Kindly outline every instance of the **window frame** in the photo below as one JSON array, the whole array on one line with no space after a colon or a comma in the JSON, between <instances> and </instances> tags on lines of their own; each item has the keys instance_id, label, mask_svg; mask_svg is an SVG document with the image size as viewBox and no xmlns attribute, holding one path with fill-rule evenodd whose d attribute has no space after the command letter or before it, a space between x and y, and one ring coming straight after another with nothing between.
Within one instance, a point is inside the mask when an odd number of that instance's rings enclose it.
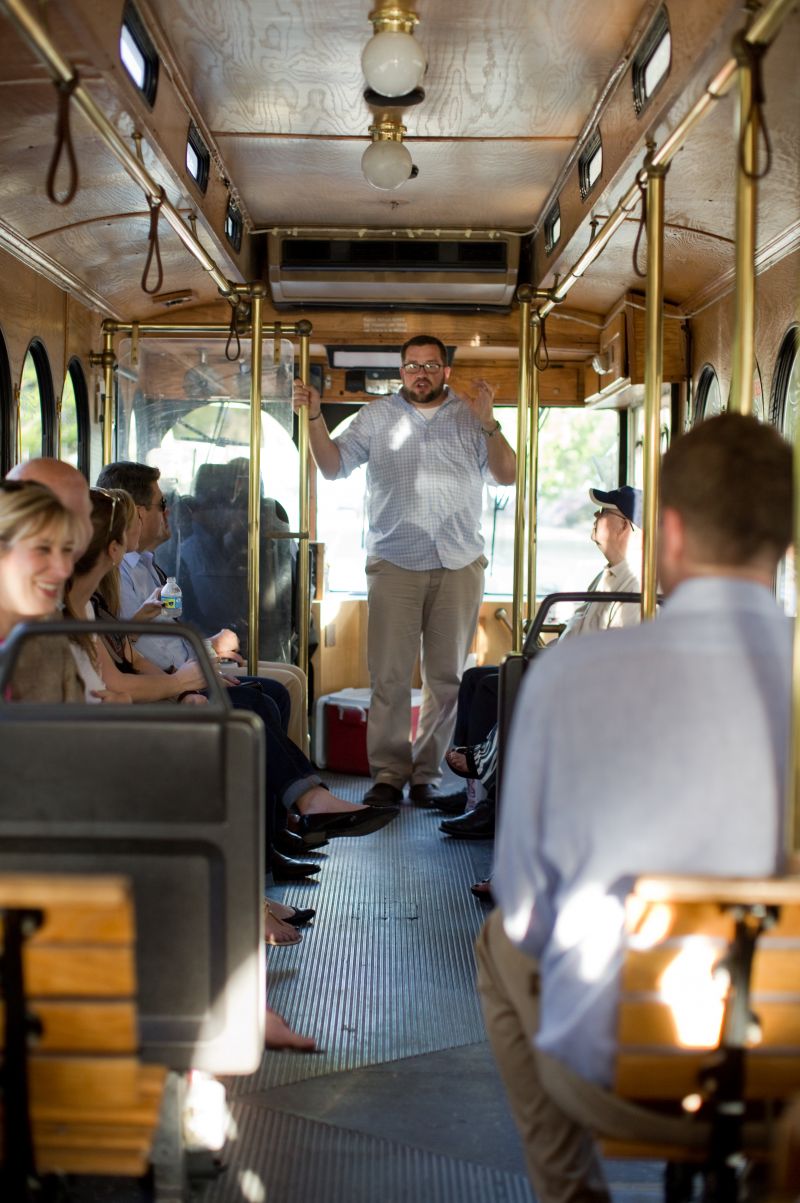
<instances>
[{"instance_id":1,"label":"window frame","mask_svg":"<svg viewBox=\"0 0 800 1203\"><path fill-rule=\"evenodd\" d=\"M224 224L224 233L227 240L237 254L241 249L244 223L240 210L232 198L230 198L226 209ZM233 234L229 230L229 220L233 228Z\"/></svg>"},{"instance_id":2,"label":"window frame","mask_svg":"<svg viewBox=\"0 0 800 1203\"><path fill-rule=\"evenodd\" d=\"M38 386L42 429L42 435L40 455L44 457L56 457L57 427L58 419L55 392L52 372L47 351L41 339L35 337L31 341L23 358L22 372L29 354L33 361ZM17 444L21 433L15 430ZM20 375L20 387L22 376Z\"/></svg>"},{"instance_id":3,"label":"window frame","mask_svg":"<svg viewBox=\"0 0 800 1203\"><path fill-rule=\"evenodd\" d=\"M708 398L712 385L715 381L722 397L719 375L711 363L706 363L701 370L696 388L692 419L692 427L705 419Z\"/></svg>"},{"instance_id":4,"label":"window frame","mask_svg":"<svg viewBox=\"0 0 800 1203\"><path fill-rule=\"evenodd\" d=\"M786 331L779 348L773 378L768 421L783 434L785 429L788 388L794 368L800 354L800 324L794 324Z\"/></svg>"},{"instance_id":5,"label":"window frame","mask_svg":"<svg viewBox=\"0 0 800 1203\"><path fill-rule=\"evenodd\" d=\"M77 433L78 469L89 482L90 478L90 417L88 385L81 361L77 356L73 356L68 362L64 385L69 377L74 393L77 422ZM63 414L63 386L58 415L60 424ZM62 450L59 424L58 452Z\"/></svg>"},{"instance_id":6,"label":"window frame","mask_svg":"<svg viewBox=\"0 0 800 1203\"><path fill-rule=\"evenodd\" d=\"M141 87L131 74L122 57L121 51L118 45L118 56L126 77L139 94L144 98L150 108L154 107L158 86L160 59L141 17L132 0L126 0L120 25L119 37L121 42L123 26L126 29L141 55L144 63L144 80Z\"/></svg>"},{"instance_id":7,"label":"window frame","mask_svg":"<svg viewBox=\"0 0 800 1203\"><path fill-rule=\"evenodd\" d=\"M14 431L15 424L14 411L14 396L12 382L10 361L2 329L0 329L0 474L5 475L13 465L15 456Z\"/></svg>"},{"instance_id":8,"label":"window frame","mask_svg":"<svg viewBox=\"0 0 800 1203\"><path fill-rule=\"evenodd\" d=\"M558 198L553 204L545 217L543 225L545 254L550 257L558 245L562 233L560 207ZM558 232L554 236L557 226Z\"/></svg>"},{"instance_id":9,"label":"window frame","mask_svg":"<svg viewBox=\"0 0 800 1203\"><path fill-rule=\"evenodd\" d=\"M601 133L599 128L597 128L581 154L578 167L579 175L579 184L582 201L586 201L603 176L603 149ZM590 168L599 151L600 158L600 170L594 181L590 180Z\"/></svg>"},{"instance_id":10,"label":"window frame","mask_svg":"<svg viewBox=\"0 0 800 1203\"><path fill-rule=\"evenodd\" d=\"M632 65L632 87L634 108L637 116L641 116L671 73L672 59L672 38L667 7L663 4L656 14L634 57ZM665 36L670 37L670 60L667 69L649 95L646 90L646 72Z\"/></svg>"},{"instance_id":11,"label":"window frame","mask_svg":"<svg viewBox=\"0 0 800 1203\"><path fill-rule=\"evenodd\" d=\"M191 148L197 157L199 174L195 176L185 160L185 166L186 172L196 185L202 194L206 193L208 187L211 155L208 147L194 122L190 120L186 143L186 152Z\"/></svg>"}]
</instances>

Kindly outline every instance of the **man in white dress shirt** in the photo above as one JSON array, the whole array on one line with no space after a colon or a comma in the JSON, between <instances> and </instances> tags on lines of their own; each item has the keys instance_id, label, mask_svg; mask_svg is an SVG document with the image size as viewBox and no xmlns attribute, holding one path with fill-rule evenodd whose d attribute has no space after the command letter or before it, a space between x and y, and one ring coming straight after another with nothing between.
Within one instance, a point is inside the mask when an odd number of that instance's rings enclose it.
<instances>
[{"instance_id":1,"label":"man in white dress shirt","mask_svg":"<svg viewBox=\"0 0 800 1203\"><path fill-rule=\"evenodd\" d=\"M528 1168L539 1203L610 1203L591 1135L562 1112L551 1095L584 1101L611 1086L625 897L635 877L647 872L766 876L781 869L781 829L790 715L791 625L773 600L773 576L791 538L792 451L773 428L737 414L725 414L703 423L673 444L663 461L658 552L661 588L668 597L657 622L573 641L544 658L526 678L517 702L508 753L493 888L499 908L489 918L477 944L479 985L489 1035L524 1144Z\"/></svg>"},{"instance_id":2,"label":"man in white dress shirt","mask_svg":"<svg viewBox=\"0 0 800 1203\"><path fill-rule=\"evenodd\" d=\"M596 489L589 490L590 500L601 508L595 512L591 538L606 558L606 567L590 584L587 591L608 592L640 592L642 504L642 491L626 485L607 492ZM566 624L562 637L625 626L637 625L640 620L640 605L617 603L584 602Z\"/></svg>"}]
</instances>

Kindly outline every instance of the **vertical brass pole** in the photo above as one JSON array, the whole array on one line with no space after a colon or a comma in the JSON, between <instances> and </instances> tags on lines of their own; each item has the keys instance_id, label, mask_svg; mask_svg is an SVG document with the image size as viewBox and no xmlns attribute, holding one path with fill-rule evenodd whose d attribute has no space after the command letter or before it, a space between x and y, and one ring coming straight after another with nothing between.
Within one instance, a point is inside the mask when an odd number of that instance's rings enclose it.
<instances>
[{"instance_id":1,"label":"vertical brass pole","mask_svg":"<svg viewBox=\"0 0 800 1203\"><path fill-rule=\"evenodd\" d=\"M114 395L114 375L115 359L113 342L114 338L113 331L103 328L103 344L102 361L104 388L103 430L103 465L111 464L113 457Z\"/></svg>"},{"instance_id":2,"label":"vertical brass pole","mask_svg":"<svg viewBox=\"0 0 800 1203\"><path fill-rule=\"evenodd\" d=\"M299 527L300 533L298 553L298 584L297 595L298 665L304 673L308 675L310 606L310 546L309 541L310 519L310 495L309 491L310 471L308 409L304 406L298 417L299 487ZM296 324L300 340L300 357L299 372L302 382L308 384L310 375L310 344L311 322L301 320Z\"/></svg>"},{"instance_id":3,"label":"vertical brass pole","mask_svg":"<svg viewBox=\"0 0 800 1203\"><path fill-rule=\"evenodd\" d=\"M525 490L527 467L526 447L530 384L530 329L531 289L523 285L518 291L520 331L519 336L519 359L517 417L516 475L513 594L512 615L512 649L517 652L521 651L523 642L523 605L525 562Z\"/></svg>"},{"instance_id":4,"label":"vertical brass pole","mask_svg":"<svg viewBox=\"0 0 800 1203\"><path fill-rule=\"evenodd\" d=\"M527 483L528 493L528 537L527 544L528 554L527 577L527 618L532 621L536 613L537 557L538 545L538 498L537 493L538 481L539 427L539 371L533 351L538 345L542 330L542 324L538 313L533 313L531 320L532 333L529 380L529 406L530 404Z\"/></svg>"},{"instance_id":5,"label":"vertical brass pole","mask_svg":"<svg viewBox=\"0 0 800 1203\"><path fill-rule=\"evenodd\" d=\"M247 670L250 675L258 675L260 624L260 529L261 507L261 439L262 435L261 398L263 345L263 299L266 291L265 285L256 283L251 288L251 378L250 403L250 451L248 505L248 619L249 633L247 659Z\"/></svg>"},{"instance_id":6,"label":"vertical brass pole","mask_svg":"<svg viewBox=\"0 0 800 1203\"><path fill-rule=\"evenodd\" d=\"M667 168L648 166L646 227L648 255L646 284L645 351L644 444L643 449L644 513L641 620L651 619L655 616L657 579L656 549L660 462L660 416L663 370L663 291L664 179Z\"/></svg>"},{"instance_id":7,"label":"vertical brass pole","mask_svg":"<svg viewBox=\"0 0 800 1203\"><path fill-rule=\"evenodd\" d=\"M755 262L757 183L753 178L757 159L757 126L751 115L753 96L753 71L746 53L738 52L738 118L735 253L736 286L735 291L735 317L730 398L730 410L747 414L753 413L752 389L755 365L754 333L755 321Z\"/></svg>"}]
</instances>

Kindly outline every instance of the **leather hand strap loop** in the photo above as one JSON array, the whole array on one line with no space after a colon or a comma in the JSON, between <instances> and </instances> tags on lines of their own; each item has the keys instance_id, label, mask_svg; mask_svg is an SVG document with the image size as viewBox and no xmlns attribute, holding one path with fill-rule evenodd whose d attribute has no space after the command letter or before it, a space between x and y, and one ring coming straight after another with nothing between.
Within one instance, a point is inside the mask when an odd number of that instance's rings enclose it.
<instances>
[{"instance_id":1,"label":"leather hand strap loop","mask_svg":"<svg viewBox=\"0 0 800 1203\"><path fill-rule=\"evenodd\" d=\"M150 224L148 238L148 250L141 281L141 289L149 295L153 295L161 289L163 282L163 271L158 234L158 222L162 204L165 198L164 188L160 186L158 199L154 201L148 196L148 204L150 208ZM158 274L152 287L148 287L147 280L154 258Z\"/></svg>"},{"instance_id":2,"label":"leather hand strap loop","mask_svg":"<svg viewBox=\"0 0 800 1203\"><path fill-rule=\"evenodd\" d=\"M58 105L56 129L56 143L48 171L46 185L47 196L51 202L63 206L69 204L75 196L79 181L78 167L71 136L70 121L70 102L72 95L80 80L79 73L75 70L72 77L65 81L53 81L58 93ZM62 151L66 151L69 173L67 192L59 198L55 192L55 179Z\"/></svg>"}]
</instances>

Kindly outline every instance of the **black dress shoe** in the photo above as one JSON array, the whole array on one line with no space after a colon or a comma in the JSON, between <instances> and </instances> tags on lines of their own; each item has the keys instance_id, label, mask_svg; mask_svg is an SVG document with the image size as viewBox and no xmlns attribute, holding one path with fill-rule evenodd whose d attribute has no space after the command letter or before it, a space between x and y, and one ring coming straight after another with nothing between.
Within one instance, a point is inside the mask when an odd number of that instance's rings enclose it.
<instances>
[{"instance_id":1,"label":"black dress shoe","mask_svg":"<svg viewBox=\"0 0 800 1203\"><path fill-rule=\"evenodd\" d=\"M467 791L465 790L456 793L444 795L439 795L434 803L434 807L447 815L456 816L463 814L467 803Z\"/></svg>"},{"instance_id":2,"label":"black dress shoe","mask_svg":"<svg viewBox=\"0 0 800 1203\"><path fill-rule=\"evenodd\" d=\"M312 848L297 833L285 829L276 833L273 839L272 846L285 856L301 858ZM324 836L313 844L313 848L324 846L328 841Z\"/></svg>"},{"instance_id":3,"label":"black dress shoe","mask_svg":"<svg viewBox=\"0 0 800 1203\"><path fill-rule=\"evenodd\" d=\"M309 878L320 871L320 867L317 863L300 861L288 857L273 849L270 855L270 864L274 881L279 882Z\"/></svg>"},{"instance_id":4,"label":"black dress shoe","mask_svg":"<svg viewBox=\"0 0 800 1203\"><path fill-rule=\"evenodd\" d=\"M301 909L297 908L293 908L293 913L285 918L284 921L297 928L304 926L310 922L314 917L316 913L315 909L311 908Z\"/></svg>"},{"instance_id":5,"label":"black dress shoe","mask_svg":"<svg viewBox=\"0 0 800 1203\"><path fill-rule=\"evenodd\" d=\"M409 798L415 806L422 808L432 808L436 806L438 802L438 796L436 787L427 783L422 784L411 784L409 792Z\"/></svg>"},{"instance_id":6,"label":"black dress shoe","mask_svg":"<svg viewBox=\"0 0 800 1203\"><path fill-rule=\"evenodd\" d=\"M495 806L486 802L481 802L472 810L457 818L446 820L440 823L440 830L446 834L456 838L469 839L478 839L493 838L495 833Z\"/></svg>"},{"instance_id":7,"label":"black dress shoe","mask_svg":"<svg viewBox=\"0 0 800 1203\"><path fill-rule=\"evenodd\" d=\"M402 801L403 793L402 789L386 782L378 782L373 784L364 796L362 800L365 805L376 807L397 807Z\"/></svg>"},{"instance_id":8,"label":"black dress shoe","mask_svg":"<svg viewBox=\"0 0 800 1203\"><path fill-rule=\"evenodd\" d=\"M326 813L322 812L299 816L298 832L304 839L306 833L315 834L323 832L328 838L365 835L378 830L396 818L399 812L397 808L382 807L382 808L364 807L358 810Z\"/></svg>"}]
</instances>

